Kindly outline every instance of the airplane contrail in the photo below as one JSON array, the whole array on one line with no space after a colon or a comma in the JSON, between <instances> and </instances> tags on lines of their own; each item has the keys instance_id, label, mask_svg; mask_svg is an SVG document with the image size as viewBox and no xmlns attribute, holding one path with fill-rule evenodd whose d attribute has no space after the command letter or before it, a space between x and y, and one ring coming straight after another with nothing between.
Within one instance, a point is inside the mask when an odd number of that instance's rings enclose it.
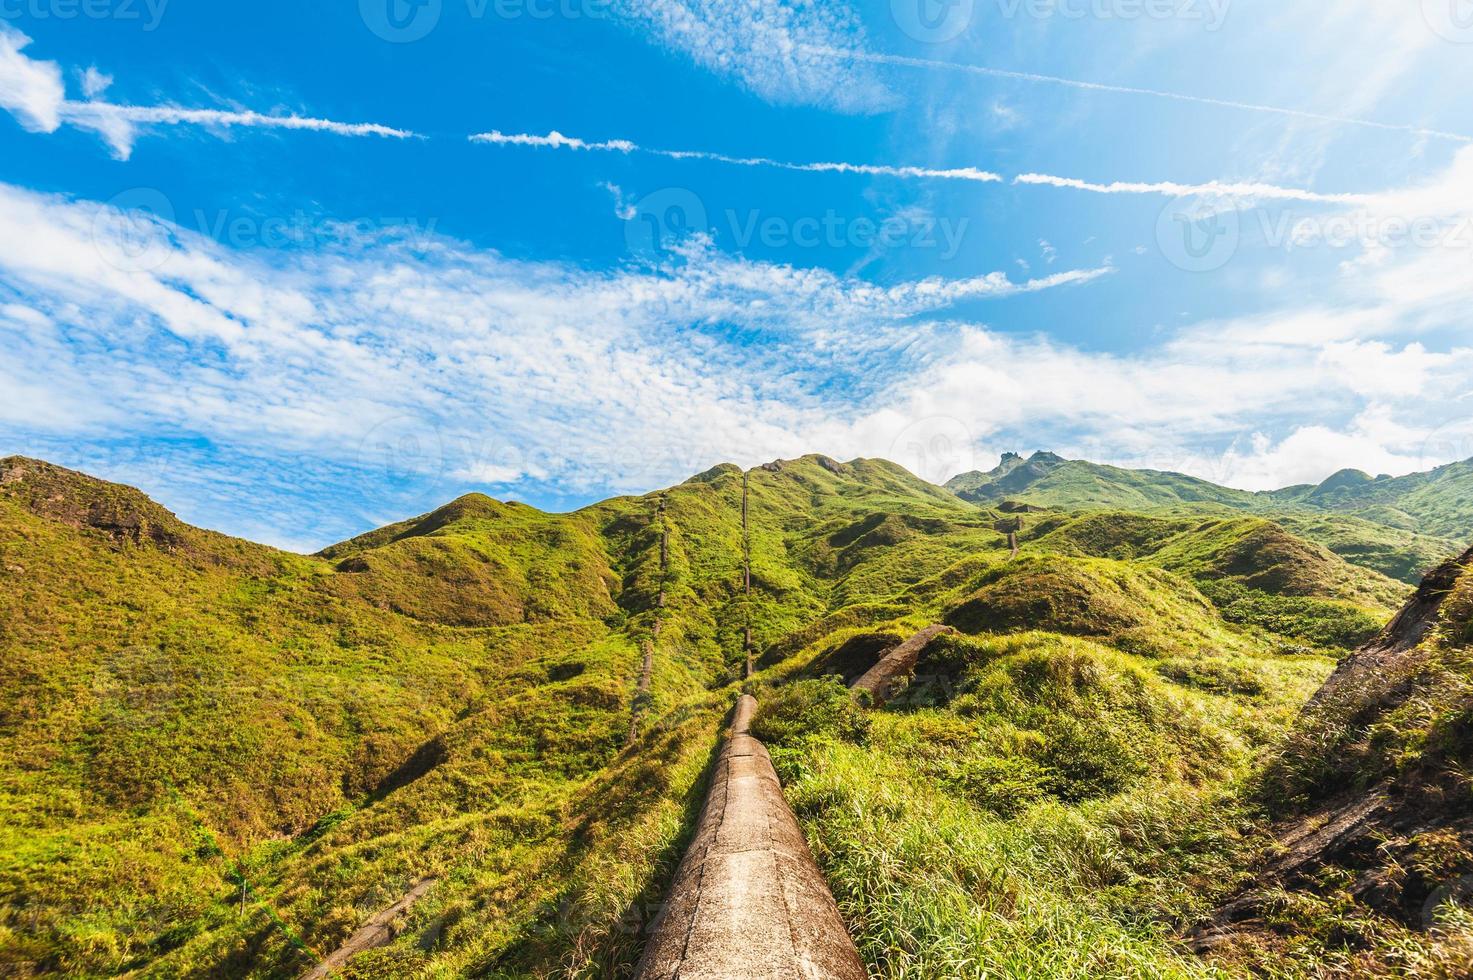
<instances>
[{"instance_id":1,"label":"airplane contrail","mask_svg":"<svg viewBox=\"0 0 1473 980\"><path fill-rule=\"evenodd\" d=\"M1404 124L1388 123L1356 117L1344 116L1153 89L1094 82L1036 73L1001 69L977 65L895 55L804 45L802 50L819 56L885 65L954 72L1056 85L1091 91L1145 96L1168 100L1279 115L1306 120L1369 128L1462 143L1473 143L1473 136Z\"/></svg>"},{"instance_id":2,"label":"airplane contrail","mask_svg":"<svg viewBox=\"0 0 1473 980\"><path fill-rule=\"evenodd\" d=\"M1004 179L999 175L974 168L937 169L908 166L889 166L833 162L796 163L761 157L739 157L705 151L672 150L644 147L627 140L587 141L553 131L544 136L529 134L506 134L498 131L470 135L470 142L481 143L626 153L640 153L678 160L704 160L739 166L773 168L793 171L849 173L910 178L956 179L978 182L999 182Z\"/></svg>"},{"instance_id":3,"label":"airplane contrail","mask_svg":"<svg viewBox=\"0 0 1473 980\"><path fill-rule=\"evenodd\" d=\"M555 130L545 135L492 131L470 135L472 143L628 154L640 153L678 160L701 160L747 167L766 167L805 172L847 173L888 176L906 179L949 179L988 183L1009 182L1002 175L972 167L946 169L833 162L794 163L763 157L740 157L708 151L649 148L625 139L591 141L565 135ZM1099 183L1039 173L1024 173L1011 179L1013 185L1048 186L1100 194L1134 194L1172 197L1201 196L1238 198L1245 201L1262 200L1298 201L1307 203L1360 205L1369 202L1371 195L1347 193L1325 193L1261 183L1212 182L1193 184L1174 182L1125 182Z\"/></svg>"}]
</instances>

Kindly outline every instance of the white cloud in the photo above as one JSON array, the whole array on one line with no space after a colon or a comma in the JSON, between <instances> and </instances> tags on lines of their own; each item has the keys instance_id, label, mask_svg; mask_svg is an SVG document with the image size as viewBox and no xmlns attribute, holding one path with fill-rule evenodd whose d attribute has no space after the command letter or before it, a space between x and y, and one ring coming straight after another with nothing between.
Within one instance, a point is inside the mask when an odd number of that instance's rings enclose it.
<instances>
[{"instance_id":1,"label":"white cloud","mask_svg":"<svg viewBox=\"0 0 1473 980\"><path fill-rule=\"evenodd\" d=\"M833 46L862 49L866 40L860 19L840 0L827 3L773 0L616 0L614 9L665 46L682 52L698 65L722 77L731 78L768 101L783 104L814 104L851 112L870 112L890 106L894 98L868 73L813 52Z\"/></svg>"},{"instance_id":2,"label":"white cloud","mask_svg":"<svg viewBox=\"0 0 1473 980\"><path fill-rule=\"evenodd\" d=\"M678 160L702 160L746 167L769 168L800 172L856 174L914 179L947 179L991 183L1001 181L1000 175L973 168L954 168L950 169L863 164L844 162L790 162L761 157L739 157L706 151L674 150L645 147L625 139L590 141L566 136L555 130L543 135L518 133L509 134L493 131L470 135L469 140L474 143L494 145L645 154Z\"/></svg>"},{"instance_id":3,"label":"white cloud","mask_svg":"<svg viewBox=\"0 0 1473 980\"><path fill-rule=\"evenodd\" d=\"M1106 184L1039 173L1026 173L1013 178L1016 184L1046 186L1084 191L1101 194L1138 194L1164 196L1173 198L1203 196L1216 198L1242 208L1262 200L1338 204L1363 204L1373 199L1369 194L1322 193L1256 182L1231 182L1215 181L1193 184L1174 182L1133 182L1117 181Z\"/></svg>"},{"instance_id":4,"label":"white cloud","mask_svg":"<svg viewBox=\"0 0 1473 980\"><path fill-rule=\"evenodd\" d=\"M0 21L0 107L10 112L26 129L35 132L54 133L64 123L100 134L119 159L129 159L140 127L188 125L217 129L256 128L321 132L346 137L383 137L403 139L413 137L415 133L376 123L348 123L296 114L267 114L245 109L204 109L163 106L121 105L92 100L111 86L113 79L90 65L81 75L82 88L89 101L68 100L61 68L53 62L36 61L21 52L32 43L29 37Z\"/></svg>"},{"instance_id":5,"label":"white cloud","mask_svg":"<svg viewBox=\"0 0 1473 980\"><path fill-rule=\"evenodd\" d=\"M82 86L84 96L89 99L95 99L102 95L112 84L114 80L113 76L103 73L95 66L89 66L82 74Z\"/></svg>"},{"instance_id":6,"label":"white cloud","mask_svg":"<svg viewBox=\"0 0 1473 980\"><path fill-rule=\"evenodd\" d=\"M194 109L169 106L145 106L119 105L102 102L72 102L64 104L62 115L67 122L99 133L104 137L120 159L127 159L131 154L139 127L187 125L218 129L245 128L318 132L347 137L378 137L405 139L416 137L413 132L376 123L348 123L293 114L266 114L249 110Z\"/></svg>"},{"instance_id":7,"label":"white cloud","mask_svg":"<svg viewBox=\"0 0 1473 980\"><path fill-rule=\"evenodd\" d=\"M1112 270L1084 268L1017 283L999 273L883 285L823 270L744 260L695 237L655 266L592 271L557 263L518 262L435 235L327 240L311 251L233 250L159 219L0 185L0 329L6 330L0 420L9 431L75 440L169 432L287 467L304 479L349 481L373 494L391 493L404 471L433 481L441 500L471 484L591 495L646 489L678 480L727 457L746 464L807 452L902 458L931 424L968 450L926 466L927 477L1019 442L1116 461L1181 469L1234 485L1256 487L1322 477L1344 465L1403 472L1430 455L1431 429L1463 415L1473 350L1402 337L1423 313L1372 284L1371 303L1294 308L1186 328L1135 354L1108 354L938 315L960 303L1090 283ZM378 454L385 445L396 453L387 477Z\"/></svg>"},{"instance_id":8,"label":"white cloud","mask_svg":"<svg viewBox=\"0 0 1473 980\"><path fill-rule=\"evenodd\" d=\"M547 477L573 487L642 485L708 464L720 446L797 450L830 408L806 386L843 375L856 393L885 384L874 366L931 346L938 331L906 320L967 300L1000 297L1089 282L1109 270L1083 270L1015 284L1000 274L880 286L818 270L747 261L721 254L697 239L657 270L592 273L556 264L517 263L434 237L411 244L344 242L307 255L236 252L155 218L5 187L0 197L0 276L34 310L57 323L61 349L14 366L12 380L43 387L66 370L92 379L80 410L47 417L64 428L99 400L136 428L168 424L258 453L308 451L348 465L373 426L398 419L432 427L456 448L455 474L492 481Z\"/></svg>"},{"instance_id":9,"label":"white cloud","mask_svg":"<svg viewBox=\"0 0 1473 980\"><path fill-rule=\"evenodd\" d=\"M1003 183L1004 176L975 167L949 168L866 164L847 162L792 162L763 157L742 157L708 151L650 148L626 139L591 141L552 131L547 134L507 133L494 130L469 136L470 142L489 145L622 153L639 153L677 160L699 160L746 167L770 168L801 172L839 173L927 180L958 180L983 183ZM1214 181L1203 183L1117 181L1106 184L1040 173L1025 173L1012 178L1012 184L1053 187L1102 194L1154 195L1174 198L1196 197L1223 209L1247 209L1266 201L1284 201L1319 204L1365 205L1378 199L1376 194L1325 193L1258 182L1234 182Z\"/></svg>"},{"instance_id":10,"label":"white cloud","mask_svg":"<svg viewBox=\"0 0 1473 980\"><path fill-rule=\"evenodd\" d=\"M32 43L30 37L0 21L0 106L11 113L25 129L35 132L54 132L61 124L60 114L65 98L65 89L61 69L53 62L35 61L20 52Z\"/></svg>"}]
</instances>

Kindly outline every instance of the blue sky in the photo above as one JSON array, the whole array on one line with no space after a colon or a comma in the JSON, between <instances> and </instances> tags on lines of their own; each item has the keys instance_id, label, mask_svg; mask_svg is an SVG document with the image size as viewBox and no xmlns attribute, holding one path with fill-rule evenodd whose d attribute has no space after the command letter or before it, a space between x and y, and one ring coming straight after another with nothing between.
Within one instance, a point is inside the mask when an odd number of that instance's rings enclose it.
<instances>
[{"instance_id":1,"label":"blue sky","mask_svg":"<svg viewBox=\"0 0 1473 980\"><path fill-rule=\"evenodd\" d=\"M189 521L305 551L476 490L557 510L676 482L725 459L748 465L805 452L890 457L932 480L994 464L1002 451L1044 448L1106 462L1174 469L1255 490L1320 479L1342 466L1402 474L1473 454L1473 4L1208 0L749 0L398 0L230 5L189 0L0 0L0 453L27 453L142 487Z\"/></svg>"}]
</instances>

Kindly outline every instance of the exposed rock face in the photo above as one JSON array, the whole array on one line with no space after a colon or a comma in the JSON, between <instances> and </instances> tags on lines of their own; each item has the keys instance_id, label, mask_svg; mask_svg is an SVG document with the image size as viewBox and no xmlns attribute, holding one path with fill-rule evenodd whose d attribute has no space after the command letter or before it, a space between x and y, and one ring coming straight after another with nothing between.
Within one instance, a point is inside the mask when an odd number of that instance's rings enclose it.
<instances>
[{"instance_id":1,"label":"exposed rock face","mask_svg":"<svg viewBox=\"0 0 1473 980\"><path fill-rule=\"evenodd\" d=\"M1212 952L1244 943L1269 947L1286 928L1274 913L1285 893L1322 894L1327 880L1346 881L1338 900L1411 929L1427 929L1433 922L1432 909L1456 887L1473 880L1473 813L1465 774L1473 748L1473 701L1447 689L1467 668L1466 609L1449 609L1450 598L1463 599L1473 562L1473 550L1431 572L1408 603L1381 634L1344 661L1306 707L1267 786L1291 814L1275 828L1276 846L1266 857L1252 886L1221 908L1212 920L1189 937L1198 952ZM1377 743L1424 715L1437 719L1428 738L1414 740L1415 750L1386 751Z\"/></svg>"},{"instance_id":2,"label":"exposed rock face","mask_svg":"<svg viewBox=\"0 0 1473 980\"><path fill-rule=\"evenodd\" d=\"M0 491L38 515L76 528L97 531L117 541L152 545L167 552L186 547L189 529L172 514L137 490L104 481L42 461L15 456L0 460Z\"/></svg>"},{"instance_id":3,"label":"exposed rock face","mask_svg":"<svg viewBox=\"0 0 1473 980\"><path fill-rule=\"evenodd\" d=\"M866 980L868 973L839 915L835 902L787 803L765 747L747 732L757 702L743 695L713 773L711 786L693 839L678 870L653 935L635 974L641 980Z\"/></svg>"}]
</instances>

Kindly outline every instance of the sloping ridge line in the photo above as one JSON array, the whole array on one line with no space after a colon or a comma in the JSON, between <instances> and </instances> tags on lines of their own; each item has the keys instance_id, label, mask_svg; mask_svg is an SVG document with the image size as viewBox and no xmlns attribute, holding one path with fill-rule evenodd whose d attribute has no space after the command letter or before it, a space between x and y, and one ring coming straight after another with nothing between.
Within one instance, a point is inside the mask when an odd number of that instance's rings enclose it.
<instances>
[{"instance_id":1,"label":"sloping ridge line","mask_svg":"<svg viewBox=\"0 0 1473 980\"><path fill-rule=\"evenodd\" d=\"M748 732L757 701L744 694L737 705L728 734L713 768L711 783L694 835L677 872L635 976L639 980L866 980L868 975L792 811L787 804L766 747Z\"/></svg>"}]
</instances>

